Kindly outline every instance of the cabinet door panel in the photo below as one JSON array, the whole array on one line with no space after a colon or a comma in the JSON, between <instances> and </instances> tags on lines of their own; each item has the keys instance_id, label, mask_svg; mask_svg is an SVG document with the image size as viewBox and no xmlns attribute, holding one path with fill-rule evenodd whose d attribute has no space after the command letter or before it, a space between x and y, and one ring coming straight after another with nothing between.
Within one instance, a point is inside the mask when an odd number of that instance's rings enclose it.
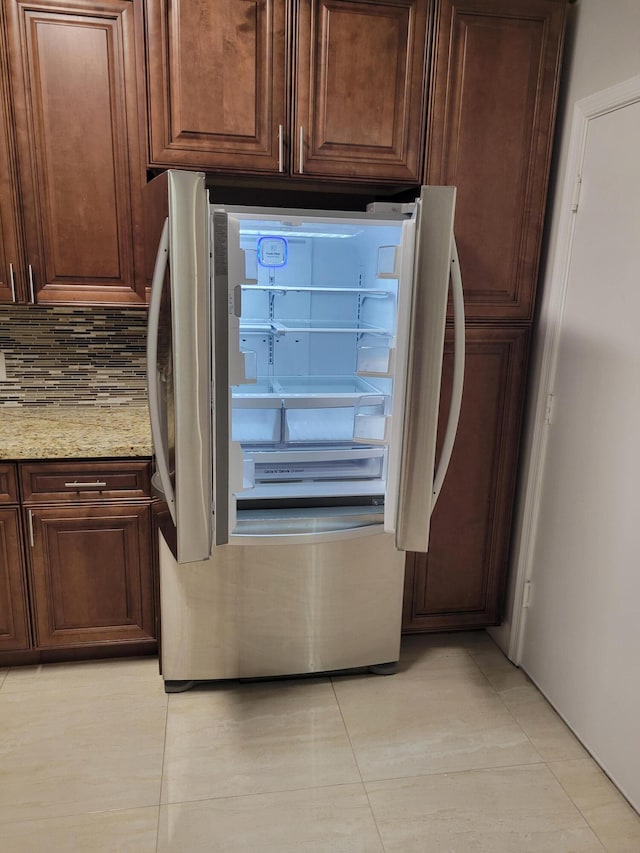
<instances>
[{"instance_id":1,"label":"cabinet door panel","mask_svg":"<svg viewBox=\"0 0 640 853\"><path fill-rule=\"evenodd\" d=\"M448 473L432 517L428 555L407 554L404 630L422 630L491 625L499 620L506 568L517 462L529 332L527 328L468 328L465 380L459 429ZM453 344L448 331L444 363L440 435L448 409L452 374Z\"/></svg>"},{"instance_id":2,"label":"cabinet door panel","mask_svg":"<svg viewBox=\"0 0 640 853\"><path fill-rule=\"evenodd\" d=\"M10 651L28 649L30 645L26 592L24 580L25 575L22 555L18 509L0 508L0 651Z\"/></svg>"},{"instance_id":3,"label":"cabinet door panel","mask_svg":"<svg viewBox=\"0 0 640 853\"><path fill-rule=\"evenodd\" d=\"M287 61L286 0L201 0L196 4L182 0L147 0L147 32L150 105L151 161L153 165L182 165L205 169L279 172L278 127L286 131L285 65Z\"/></svg>"},{"instance_id":4,"label":"cabinet door panel","mask_svg":"<svg viewBox=\"0 0 640 853\"><path fill-rule=\"evenodd\" d=\"M533 310L552 138L565 10L565 0L443 0L440 10L432 108L425 182L457 186L456 232L464 281L467 316L473 318L531 319Z\"/></svg>"},{"instance_id":5,"label":"cabinet door panel","mask_svg":"<svg viewBox=\"0 0 640 853\"><path fill-rule=\"evenodd\" d=\"M35 544L31 550L31 572L36 608L36 627L38 646L42 648L89 643L105 643L149 638L153 636L153 613L149 529L149 507L131 504L121 506L40 508L31 509Z\"/></svg>"},{"instance_id":6,"label":"cabinet door panel","mask_svg":"<svg viewBox=\"0 0 640 853\"><path fill-rule=\"evenodd\" d=\"M11 72L20 158L20 175L27 245L27 260L32 268L38 302L98 302L130 304L143 303L144 287L134 235L141 230L142 161L140 157L136 75L134 3L117 0L95 3L13 0L8 4Z\"/></svg>"},{"instance_id":7,"label":"cabinet door panel","mask_svg":"<svg viewBox=\"0 0 640 853\"><path fill-rule=\"evenodd\" d=\"M426 0L301 0L297 32L293 171L299 174L419 182L425 90L425 61L430 3Z\"/></svg>"}]
</instances>

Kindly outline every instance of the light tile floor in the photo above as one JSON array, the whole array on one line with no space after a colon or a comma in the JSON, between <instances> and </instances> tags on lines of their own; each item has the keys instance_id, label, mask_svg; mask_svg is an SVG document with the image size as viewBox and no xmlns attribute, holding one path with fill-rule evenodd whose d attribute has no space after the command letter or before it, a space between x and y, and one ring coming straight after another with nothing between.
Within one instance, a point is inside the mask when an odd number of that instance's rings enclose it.
<instances>
[{"instance_id":1,"label":"light tile floor","mask_svg":"<svg viewBox=\"0 0 640 853\"><path fill-rule=\"evenodd\" d=\"M273 682L210 684L183 694L165 695L154 659L129 660L0 669L0 852L7 853L255 853L546 853L640 853L640 819L526 677L505 659L484 631L467 634L404 637L400 672L390 678L364 674Z\"/></svg>"}]
</instances>

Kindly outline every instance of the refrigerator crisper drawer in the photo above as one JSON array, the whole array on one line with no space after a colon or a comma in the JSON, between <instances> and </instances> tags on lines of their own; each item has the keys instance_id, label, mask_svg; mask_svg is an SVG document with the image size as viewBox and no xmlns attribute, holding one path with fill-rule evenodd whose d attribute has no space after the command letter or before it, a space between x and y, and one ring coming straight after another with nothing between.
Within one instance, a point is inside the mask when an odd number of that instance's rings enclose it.
<instances>
[{"instance_id":1,"label":"refrigerator crisper drawer","mask_svg":"<svg viewBox=\"0 0 640 853\"><path fill-rule=\"evenodd\" d=\"M243 444L286 445L344 443L367 440L378 441L384 439L389 398L360 378L330 378L314 377L304 382L299 379L260 380L256 385L235 387L233 392L232 439Z\"/></svg>"},{"instance_id":2,"label":"refrigerator crisper drawer","mask_svg":"<svg viewBox=\"0 0 640 853\"><path fill-rule=\"evenodd\" d=\"M245 471L248 463L252 468L253 482L264 483L349 479L377 479L382 477L385 454L384 448L373 447L364 449L359 448L320 450L268 452L250 451L246 454Z\"/></svg>"}]
</instances>

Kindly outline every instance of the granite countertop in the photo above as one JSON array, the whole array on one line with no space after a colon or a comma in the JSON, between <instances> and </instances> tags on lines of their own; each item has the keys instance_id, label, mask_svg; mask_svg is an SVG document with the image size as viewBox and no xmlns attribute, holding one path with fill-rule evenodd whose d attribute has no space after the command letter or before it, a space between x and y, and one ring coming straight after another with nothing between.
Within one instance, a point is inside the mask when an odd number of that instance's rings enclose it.
<instances>
[{"instance_id":1,"label":"granite countertop","mask_svg":"<svg viewBox=\"0 0 640 853\"><path fill-rule=\"evenodd\" d=\"M47 406L0 407L0 459L8 460L74 458L147 457L152 455L152 449L148 410L146 406L133 406L129 405L102 407L88 405L78 406Z\"/></svg>"}]
</instances>

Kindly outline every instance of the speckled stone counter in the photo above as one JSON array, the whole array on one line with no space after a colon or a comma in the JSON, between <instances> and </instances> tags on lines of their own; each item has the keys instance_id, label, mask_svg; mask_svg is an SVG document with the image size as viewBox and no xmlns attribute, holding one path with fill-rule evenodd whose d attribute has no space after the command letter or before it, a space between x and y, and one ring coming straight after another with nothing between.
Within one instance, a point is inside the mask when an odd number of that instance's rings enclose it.
<instances>
[{"instance_id":1,"label":"speckled stone counter","mask_svg":"<svg viewBox=\"0 0 640 853\"><path fill-rule=\"evenodd\" d=\"M127 406L99 407L85 406L0 407L0 460L76 458L141 457L152 455L148 409L143 406Z\"/></svg>"}]
</instances>

